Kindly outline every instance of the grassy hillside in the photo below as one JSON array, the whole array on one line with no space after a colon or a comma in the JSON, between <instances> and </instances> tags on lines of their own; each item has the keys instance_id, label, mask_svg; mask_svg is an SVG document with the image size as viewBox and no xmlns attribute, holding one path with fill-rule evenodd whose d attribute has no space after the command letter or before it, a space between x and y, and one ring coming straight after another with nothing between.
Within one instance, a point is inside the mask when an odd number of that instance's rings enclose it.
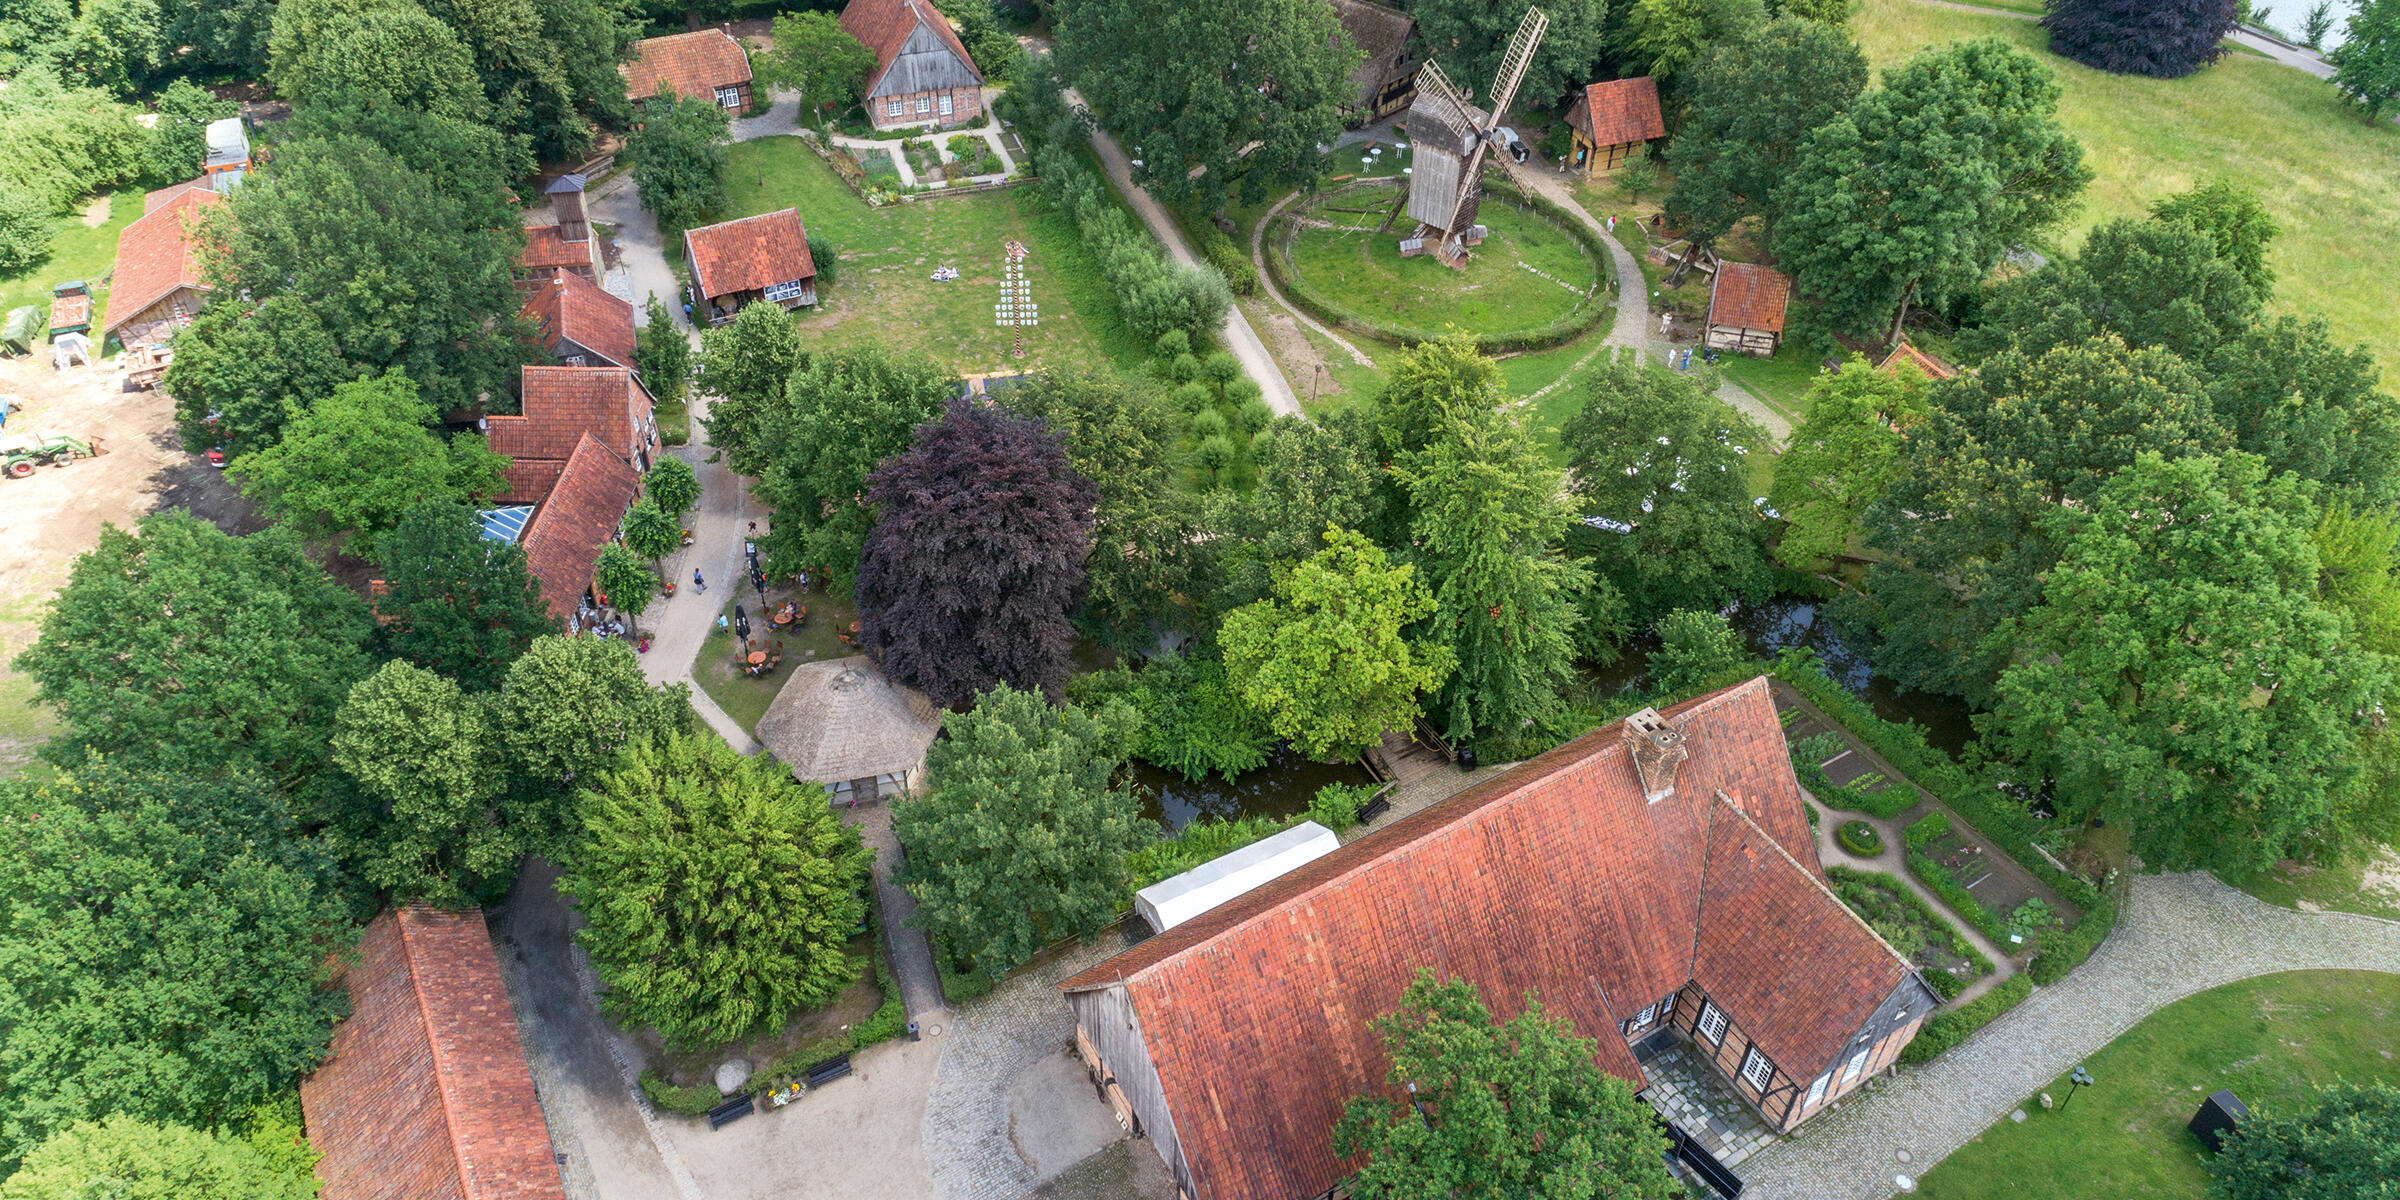
<instances>
[{"instance_id":1,"label":"grassy hillside","mask_svg":"<svg viewBox=\"0 0 2400 1200\"><path fill-rule=\"evenodd\" d=\"M2045 36L2033 22L1902 0L1858 0L1851 24L1872 63L1882 68L1929 45L1989 35L1999 35L2041 55L2065 83L2061 118L2083 142L2097 177L2064 244L2071 250L2093 224L2116 215L2142 215L2152 201L2210 178L2227 177L2258 192L2284 228L2273 255L2281 310L2322 312L2342 340L2367 342L2384 366L2386 381L2400 380L2400 323L2391 315L2400 272L2400 126L2370 126L2342 105L2329 85L2301 71L2248 55L2232 55L2190 78L2166 81L2101 73L2045 53Z\"/></svg>"}]
</instances>

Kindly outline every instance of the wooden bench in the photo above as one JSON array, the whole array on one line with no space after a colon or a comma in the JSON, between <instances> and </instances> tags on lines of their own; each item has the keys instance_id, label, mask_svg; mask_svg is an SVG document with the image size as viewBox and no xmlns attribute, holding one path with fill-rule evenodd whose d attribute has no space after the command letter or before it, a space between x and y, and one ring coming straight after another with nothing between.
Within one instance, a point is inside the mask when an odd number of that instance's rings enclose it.
<instances>
[{"instance_id":1,"label":"wooden bench","mask_svg":"<svg viewBox=\"0 0 2400 1200\"><path fill-rule=\"evenodd\" d=\"M808 1069L805 1078L807 1086L813 1090L853 1072L849 1053L843 1053L815 1064Z\"/></svg>"},{"instance_id":2,"label":"wooden bench","mask_svg":"<svg viewBox=\"0 0 2400 1200\"><path fill-rule=\"evenodd\" d=\"M710 1126L713 1131L741 1118L752 1114L755 1110L754 1096L745 1094L726 1101L707 1111L707 1118Z\"/></svg>"}]
</instances>

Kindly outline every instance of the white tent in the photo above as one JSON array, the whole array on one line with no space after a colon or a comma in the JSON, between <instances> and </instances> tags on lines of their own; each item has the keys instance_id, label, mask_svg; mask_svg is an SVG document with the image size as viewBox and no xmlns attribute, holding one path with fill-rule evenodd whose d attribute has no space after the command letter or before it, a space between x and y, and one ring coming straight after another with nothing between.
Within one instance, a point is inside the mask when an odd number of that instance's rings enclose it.
<instances>
[{"instance_id":1,"label":"white tent","mask_svg":"<svg viewBox=\"0 0 2400 1200\"><path fill-rule=\"evenodd\" d=\"M1239 849L1136 892L1136 911L1160 933L1259 887L1339 848L1337 834L1312 820Z\"/></svg>"}]
</instances>

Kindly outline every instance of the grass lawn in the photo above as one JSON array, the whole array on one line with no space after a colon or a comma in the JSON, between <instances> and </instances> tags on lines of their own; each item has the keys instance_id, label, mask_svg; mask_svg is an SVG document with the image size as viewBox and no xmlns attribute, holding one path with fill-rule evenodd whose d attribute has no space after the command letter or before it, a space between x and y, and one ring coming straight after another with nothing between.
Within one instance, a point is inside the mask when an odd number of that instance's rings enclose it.
<instances>
[{"instance_id":1,"label":"grass lawn","mask_svg":"<svg viewBox=\"0 0 2400 1200\"><path fill-rule=\"evenodd\" d=\"M82 210L58 218L48 257L16 275L0 279L0 316L28 303L41 306L47 318L52 285L81 277L91 285L94 297L93 330L103 328L108 290L101 278L112 273L119 235L125 226L142 215L144 192L133 188L107 198L106 219L96 226L85 225Z\"/></svg>"},{"instance_id":2,"label":"grass lawn","mask_svg":"<svg viewBox=\"0 0 2400 1200\"><path fill-rule=\"evenodd\" d=\"M767 603L761 606L756 593L746 586L727 589L720 612L730 621L736 604L744 607L751 623L754 648L770 648L771 642L782 642L783 668L764 677L750 677L737 662L735 640L730 630L711 630L694 660L693 674L703 690L744 729L753 729L790 676L792 668L809 662L844 658L852 652L838 637L858 616L848 593L830 594L821 586L807 595L788 585L769 585ZM798 629L776 633L766 615L788 600L798 601L807 611L806 623Z\"/></svg>"},{"instance_id":3,"label":"grass lawn","mask_svg":"<svg viewBox=\"0 0 2400 1200\"><path fill-rule=\"evenodd\" d=\"M1879 68L1903 60L1927 45L1993 34L2033 51L2059 73L2065 89L2060 118L2082 141L2097 176L2063 241L2071 250L2091 226L2112 216L2142 216L2153 201L2220 176L2255 190L2284 229L2271 250L2271 264L2279 274L2277 310L2323 313L2340 339L2365 342L2385 365L2400 361L2400 323L2391 319L2391 281L2400 275L2400 127L2369 124L2343 105L2330 85L2298 70L2248 55L2233 55L2184 80L2163 80L2104 74L2045 53L2046 35L2032 22L1930 6L1910 0L1859 0L1849 26Z\"/></svg>"},{"instance_id":4,"label":"grass lawn","mask_svg":"<svg viewBox=\"0 0 2400 1200\"><path fill-rule=\"evenodd\" d=\"M1134 369L1146 355L1123 321L1118 305L1074 228L1028 187L872 208L850 191L797 137L773 137L734 144L728 174L728 219L796 206L812 234L832 239L839 252L838 278L819 285L820 305L799 313L801 331L811 344L836 348L872 344L899 353L921 353L966 374L1081 362ZM1023 330L1027 357L1011 358L1013 331L993 325L992 308L999 298L1004 243L1012 238L1029 248L1025 271L1043 324ZM937 284L929 278L935 267L957 266L962 278ZM679 270L680 238L669 237L670 259Z\"/></svg>"},{"instance_id":5,"label":"grass lawn","mask_svg":"<svg viewBox=\"0 0 2400 1200\"><path fill-rule=\"evenodd\" d=\"M2400 848L2381 846L2359 859L2323 866L2311 866L2293 862L2284 862L2245 881L2228 880L2260 900L2290 908L2347 911L2400 920Z\"/></svg>"},{"instance_id":6,"label":"grass lawn","mask_svg":"<svg viewBox=\"0 0 2400 1200\"><path fill-rule=\"evenodd\" d=\"M1728 377L1745 386L1796 426L1808 410L1804 397L1820 376L1818 360L1788 342L1773 358L1758 358L1732 353L1721 354L1718 363Z\"/></svg>"},{"instance_id":7,"label":"grass lawn","mask_svg":"<svg viewBox=\"0 0 2400 1200\"><path fill-rule=\"evenodd\" d=\"M1601 276L1579 243L1546 220L1496 199L1487 199L1479 217L1491 232L1462 272L1442 265L1431 254L1404 259L1399 253L1400 230L1381 235L1330 229L1303 229L1293 247L1293 266L1299 275L1343 307L1372 318L1424 329L1439 329L1451 325L1475 334L1537 328L1565 316ZM1320 219L1380 225L1372 214L1335 213L1319 209ZM1376 192L1350 206L1361 207L1390 195ZM1524 267L1525 262L1567 283L1563 285Z\"/></svg>"},{"instance_id":8,"label":"grass lawn","mask_svg":"<svg viewBox=\"0 0 2400 1200\"><path fill-rule=\"evenodd\" d=\"M2208 1093L2230 1087L2254 1110L2308 1103L2308 1088L2332 1080L2400 1082L2400 977L2368 972L2300 972L2245 981L2189 997L2150 1016L2085 1063L2097 1083L2063 1109L2044 1111L2028 1096L2023 1124L2003 1120L1920 1179L1920 1194L1935 1200L2069 1196L2085 1200L2202 1196L2206 1188L2205 1151L2185 1125ZM2063 1076L2045 1089L2061 1100L2068 1094Z\"/></svg>"}]
</instances>

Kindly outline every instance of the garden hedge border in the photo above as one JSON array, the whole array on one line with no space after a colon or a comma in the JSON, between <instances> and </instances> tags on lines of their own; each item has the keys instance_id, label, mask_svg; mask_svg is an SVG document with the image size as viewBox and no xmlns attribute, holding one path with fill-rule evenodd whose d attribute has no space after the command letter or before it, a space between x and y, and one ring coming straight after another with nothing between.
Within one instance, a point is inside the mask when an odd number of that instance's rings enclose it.
<instances>
[{"instance_id":1,"label":"garden hedge border","mask_svg":"<svg viewBox=\"0 0 2400 1200\"><path fill-rule=\"evenodd\" d=\"M1841 822L1837 827L1836 840L1844 850L1858 857L1871 859L1880 855L1883 848L1881 835L1872 823L1860 818L1854 818Z\"/></svg>"},{"instance_id":2,"label":"garden hedge border","mask_svg":"<svg viewBox=\"0 0 2400 1200\"><path fill-rule=\"evenodd\" d=\"M1852 882L1881 889L1900 898L1935 927L1948 933L1950 953L1980 967L1977 981L1996 972L1995 964L1962 935L1951 922L1899 879L1883 872L1863 871L1838 865L1825 868L1828 879L1837 882ZM1975 981L1958 981L1945 973L1924 976L1928 982L1946 1003Z\"/></svg>"},{"instance_id":3,"label":"garden hedge border","mask_svg":"<svg viewBox=\"0 0 2400 1200\"><path fill-rule=\"evenodd\" d=\"M1983 995L1955 1009L1940 1012L1930 1018L1902 1051L1900 1061L1909 1065L1928 1062L1967 1039L1971 1035L2029 997L2034 989L2034 981L2020 973L2005 980Z\"/></svg>"},{"instance_id":4,"label":"garden hedge border","mask_svg":"<svg viewBox=\"0 0 2400 1200\"><path fill-rule=\"evenodd\" d=\"M1375 321L1346 308L1308 285L1289 261L1289 237L1281 227L1293 224L1317 205L1346 192L1385 184L1386 180L1364 180L1316 196L1308 210L1279 214L1264 237L1267 272L1294 305L1326 325L1405 348L1444 336L1444 332ZM1614 304L1603 300L1597 285L1582 304L1554 322L1533 328L1474 335L1477 350L1487 355L1547 350L1580 339L1614 313ZM1484 190L1546 219L1576 241L1596 262L1596 273L1603 277L1614 273L1613 258L1599 239L1559 205L1521 190L1498 176L1488 176Z\"/></svg>"},{"instance_id":5,"label":"garden hedge border","mask_svg":"<svg viewBox=\"0 0 2400 1200\"><path fill-rule=\"evenodd\" d=\"M2045 984L2057 981L2085 961L2113 929L2121 910L2120 888L2112 876L2098 903L2088 908L2083 917L2068 930L2052 933L2040 939L2026 973L2037 982Z\"/></svg>"},{"instance_id":6,"label":"garden hedge border","mask_svg":"<svg viewBox=\"0 0 2400 1200\"><path fill-rule=\"evenodd\" d=\"M1914 807L1925 796L1921 791L1902 780L1885 779L1889 785L1880 794L1855 786L1833 784L1816 762L1801 756L1796 745L1788 748L1795 773L1803 787L1828 808L1845 812L1857 812L1884 819L1894 818Z\"/></svg>"}]
</instances>

